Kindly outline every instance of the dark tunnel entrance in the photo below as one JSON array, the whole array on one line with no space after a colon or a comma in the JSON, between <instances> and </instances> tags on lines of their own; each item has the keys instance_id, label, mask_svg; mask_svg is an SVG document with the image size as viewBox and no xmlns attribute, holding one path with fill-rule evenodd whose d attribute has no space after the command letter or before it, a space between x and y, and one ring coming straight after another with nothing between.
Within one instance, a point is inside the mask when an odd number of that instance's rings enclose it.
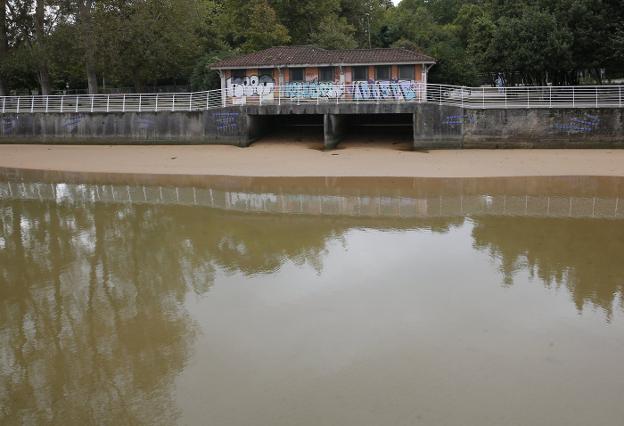
<instances>
[{"instance_id":1,"label":"dark tunnel entrance","mask_svg":"<svg viewBox=\"0 0 624 426\"><path fill-rule=\"evenodd\" d=\"M271 142L272 143L286 143L290 142L299 143L303 143L315 148L322 149L324 144L324 114L283 114L281 115L271 115L259 116L263 122L263 130L260 136L256 139L255 143Z\"/></svg>"},{"instance_id":2,"label":"dark tunnel entrance","mask_svg":"<svg viewBox=\"0 0 624 426\"><path fill-rule=\"evenodd\" d=\"M346 129L344 136L338 145L344 147L351 145L384 144L390 144L396 146L401 149L411 149L413 145L413 114L408 113L397 114L393 113L387 114L349 114L344 117L346 121L345 125Z\"/></svg>"}]
</instances>

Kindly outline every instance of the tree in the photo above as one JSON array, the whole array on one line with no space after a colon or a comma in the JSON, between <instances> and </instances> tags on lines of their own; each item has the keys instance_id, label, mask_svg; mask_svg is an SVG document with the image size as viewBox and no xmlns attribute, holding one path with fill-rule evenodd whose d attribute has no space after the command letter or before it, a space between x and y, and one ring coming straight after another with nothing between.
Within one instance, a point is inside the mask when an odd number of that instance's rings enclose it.
<instances>
[{"instance_id":1,"label":"tree","mask_svg":"<svg viewBox=\"0 0 624 426\"><path fill-rule=\"evenodd\" d=\"M7 25L6 27L6 0L0 0L0 96L6 96L6 90L4 82L4 66L7 58L8 52Z\"/></svg>"},{"instance_id":2,"label":"tree","mask_svg":"<svg viewBox=\"0 0 624 426\"><path fill-rule=\"evenodd\" d=\"M321 23L318 30L311 35L310 40L312 43L321 47L329 49L347 49L357 47L357 43L354 36L356 30L354 26L348 23L345 18L341 18L335 15L329 15Z\"/></svg>"}]
</instances>

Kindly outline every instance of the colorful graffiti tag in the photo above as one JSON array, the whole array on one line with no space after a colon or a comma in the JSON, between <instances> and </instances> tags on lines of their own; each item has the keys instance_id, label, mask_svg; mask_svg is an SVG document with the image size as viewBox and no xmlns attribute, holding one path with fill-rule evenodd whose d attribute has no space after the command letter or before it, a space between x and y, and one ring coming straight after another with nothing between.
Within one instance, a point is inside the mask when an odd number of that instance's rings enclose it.
<instances>
[{"instance_id":1,"label":"colorful graffiti tag","mask_svg":"<svg viewBox=\"0 0 624 426\"><path fill-rule=\"evenodd\" d=\"M302 82L289 82L285 84L279 95L283 98L298 99L333 99L347 97L357 101L378 100L390 99L411 101L417 99L420 93L424 92L424 86L415 81L403 80L359 81L347 84L339 82L321 82L315 80ZM227 97L240 99L251 96L271 97L276 89L275 81L269 76L252 76L243 78L227 79L226 84Z\"/></svg>"},{"instance_id":2,"label":"colorful graffiti tag","mask_svg":"<svg viewBox=\"0 0 624 426\"><path fill-rule=\"evenodd\" d=\"M389 81L384 80L380 81L360 81L352 83L353 91L353 99L358 100L379 100L383 99L410 100L415 100L419 92L419 83L409 80Z\"/></svg>"}]
</instances>

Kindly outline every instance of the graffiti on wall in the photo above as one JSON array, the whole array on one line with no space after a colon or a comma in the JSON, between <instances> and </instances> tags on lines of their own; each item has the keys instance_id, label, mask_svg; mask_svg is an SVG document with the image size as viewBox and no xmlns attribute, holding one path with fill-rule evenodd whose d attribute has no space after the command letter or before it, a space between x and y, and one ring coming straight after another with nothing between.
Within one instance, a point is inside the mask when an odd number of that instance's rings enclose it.
<instances>
[{"instance_id":1,"label":"graffiti on wall","mask_svg":"<svg viewBox=\"0 0 624 426\"><path fill-rule=\"evenodd\" d=\"M240 98L248 96L266 96L272 94L275 86L275 83L272 77L265 75L261 76L253 76L241 78L228 78L226 81L226 86L227 96L236 98Z\"/></svg>"},{"instance_id":2,"label":"graffiti on wall","mask_svg":"<svg viewBox=\"0 0 624 426\"><path fill-rule=\"evenodd\" d=\"M383 100L388 99L413 101L424 91L424 87L421 83L411 80L395 80L361 81L345 84L341 82L321 82L316 80L301 82L287 82L279 95L284 98L299 99L335 99L347 96L355 100ZM257 96L265 98L273 98L276 85L272 77L265 75L240 78L227 78L226 83L226 92L228 97L244 101L244 97Z\"/></svg>"},{"instance_id":3,"label":"graffiti on wall","mask_svg":"<svg viewBox=\"0 0 624 426\"><path fill-rule=\"evenodd\" d=\"M8 135L13 133L17 126L17 117L14 117L6 116L2 118L2 128L3 134Z\"/></svg>"},{"instance_id":4,"label":"graffiti on wall","mask_svg":"<svg viewBox=\"0 0 624 426\"><path fill-rule=\"evenodd\" d=\"M358 100L380 100L384 99L407 100L415 100L419 92L419 83L411 80L382 80L380 81L360 81L352 83L353 91L353 99Z\"/></svg>"},{"instance_id":5,"label":"graffiti on wall","mask_svg":"<svg viewBox=\"0 0 624 426\"><path fill-rule=\"evenodd\" d=\"M565 132L578 133L589 133L594 131L598 126L600 122L600 118L590 114L586 113L581 117L576 117L572 118L566 123L558 123L554 124L554 128L561 131Z\"/></svg>"},{"instance_id":6,"label":"graffiti on wall","mask_svg":"<svg viewBox=\"0 0 624 426\"><path fill-rule=\"evenodd\" d=\"M453 127L466 124L476 124L477 120L475 116L467 114L462 115L447 115L442 123Z\"/></svg>"},{"instance_id":7,"label":"graffiti on wall","mask_svg":"<svg viewBox=\"0 0 624 426\"><path fill-rule=\"evenodd\" d=\"M232 136L237 134L238 130L238 123L239 113L235 112L225 112L221 113L213 113L212 116L214 120L216 133L223 136Z\"/></svg>"},{"instance_id":8,"label":"graffiti on wall","mask_svg":"<svg viewBox=\"0 0 624 426\"><path fill-rule=\"evenodd\" d=\"M323 98L339 98L343 96L345 91L345 85L339 82L321 82L314 80L313 81L301 82L290 82L285 85L282 95L282 97L289 98L314 99Z\"/></svg>"}]
</instances>

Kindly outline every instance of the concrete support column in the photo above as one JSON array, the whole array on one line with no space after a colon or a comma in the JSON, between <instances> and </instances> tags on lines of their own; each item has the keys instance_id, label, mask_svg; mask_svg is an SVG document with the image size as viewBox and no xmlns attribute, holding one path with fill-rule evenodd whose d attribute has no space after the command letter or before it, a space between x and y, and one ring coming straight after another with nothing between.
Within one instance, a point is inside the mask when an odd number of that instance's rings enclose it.
<instances>
[{"instance_id":1,"label":"concrete support column","mask_svg":"<svg viewBox=\"0 0 624 426\"><path fill-rule=\"evenodd\" d=\"M324 145L325 149L334 149L347 133L348 127L348 116L341 114L324 114Z\"/></svg>"},{"instance_id":2,"label":"concrete support column","mask_svg":"<svg viewBox=\"0 0 624 426\"><path fill-rule=\"evenodd\" d=\"M462 148L463 140L464 126L470 119L463 108L457 107L445 107L441 108L435 105L427 104L419 104L414 114L413 120L414 138L413 149L455 149Z\"/></svg>"}]
</instances>

